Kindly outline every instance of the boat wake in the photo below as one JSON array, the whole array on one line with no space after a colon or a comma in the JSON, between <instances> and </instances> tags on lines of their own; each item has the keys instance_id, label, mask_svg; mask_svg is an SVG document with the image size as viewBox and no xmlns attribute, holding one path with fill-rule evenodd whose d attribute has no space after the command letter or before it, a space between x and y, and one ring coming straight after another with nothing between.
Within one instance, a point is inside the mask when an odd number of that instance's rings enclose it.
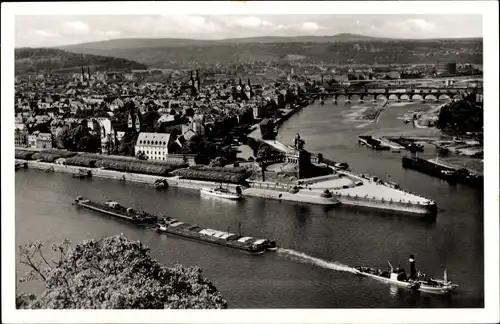
<instances>
[{"instance_id":1,"label":"boat wake","mask_svg":"<svg viewBox=\"0 0 500 324\"><path fill-rule=\"evenodd\" d=\"M304 253L289 249L282 248L278 248L276 252L284 255L290 257L290 258L303 263L307 263L311 264L327 269L346 272L355 273L353 269L349 266L338 262L333 262L310 256Z\"/></svg>"}]
</instances>

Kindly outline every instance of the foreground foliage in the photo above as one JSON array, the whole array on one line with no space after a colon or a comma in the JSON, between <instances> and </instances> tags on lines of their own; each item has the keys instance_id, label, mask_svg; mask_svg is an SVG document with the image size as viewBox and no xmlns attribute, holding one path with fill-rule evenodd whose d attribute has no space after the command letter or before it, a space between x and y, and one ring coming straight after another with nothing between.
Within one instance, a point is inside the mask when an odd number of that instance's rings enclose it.
<instances>
[{"instance_id":1,"label":"foreground foliage","mask_svg":"<svg viewBox=\"0 0 500 324\"><path fill-rule=\"evenodd\" d=\"M227 308L227 303L209 280L202 276L202 270L198 267L185 268L180 265L169 268L163 266L150 256L150 248L139 242L131 241L122 234L105 238L99 241L87 240L70 249L70 242L66 240L61 244L51 246L54 253L60 255L57 260L48 261L43 252L43 246L41 242L20 246L20 262L31 270L22 281L31 280L42 280L45 284L45 291L39 296L21 293L16 296L16 304L17 308L80 309L161 309L165 308L180 309L192 308L196 309L215 308Z\"/></svg>"}]
</instances>

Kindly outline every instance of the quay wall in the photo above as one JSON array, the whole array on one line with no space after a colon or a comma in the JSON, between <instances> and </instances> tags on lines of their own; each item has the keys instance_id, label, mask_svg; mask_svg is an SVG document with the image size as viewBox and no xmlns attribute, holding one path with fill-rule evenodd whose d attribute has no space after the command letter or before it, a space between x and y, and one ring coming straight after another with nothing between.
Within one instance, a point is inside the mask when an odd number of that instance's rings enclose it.
<instances>
[{"instance_id":1,"label":"quay wall","mask_svg":"<svg viewBox=\"0 0 500 324\"><path fill-rule=\"evenodd\" d=\"M186 179L181 179L178 177L163 177L159 176L135 173L131 173L111 170L65 165L35 161L21 161L27 163L28 168L64 173L73 174L79 173L81 169L83 172L91 171L93 177L116 180L148 184L153 185L156 180L166 180L169 186L191 189L212 188L218 187L221 183ZM239 185L231 184L223 184L223 188L234 189Z\"/></svg>"},{"instance_id":2,"label":"quay wall","mask_svg":"<svg viewBox=\"0 0 500 324\"><path fill-rule=\"evenodd\" d=\"M310 104L309 102L300 102L299 105L294 108L291 109L287 114L282 116L276 123L276 125L278 128L286 121L291 118L291 117L302 109Z\"/></svg>"},{"instance_id":3,"label":"quay wall","mask_svg":"<svg viewBox=\"0 0 500 324\"><path fill-rule=\"evenodd\" d=\"M266 181L266 182L259 181L247 180L248 184L249 184L250 188L279 191L286 191L290 190L294 187L298 185L294 184L278 183L275 183Z\"/></svg>"},{"instance_id":4,"label":"quay wall","mask_svg":"<svg viewBox=\"0 0 500 324\"><path fill-rule=\"evenodd\" d=\"M312 190L302 189L298 192L294 194L288 191L296 185L271 183L265 182L250 182L250 188L242 188L243 195L248 196L303 203L326 205L332 206L341 203L347 205L359 206L373 208L406 212L418 214L430 214L435 212L436 205L431 202L427 204L423 203L391 201L385 201L377 198L363 197L337 191L333 191L334 198L327 198L321 197L322 190ZM65 165L35 161L26 161L18 160L21 162L26 162L28 167L41 170L50 170L50 172L58 172L70 174L75 174L84 171L91 171L93 177L141 183L153 185L156 180L167 180L168 186L198 190L202 188L218 187L220 183L186 179L180 179L177 177L165 177L92 168ZM239 185L229 184L223 184L223 187L233 190Z\"/></svg>"},{"instance_id":5,"label":"quay wall","mask_svg":"<svg viewBox=\"0 0 500 324\"><path fill-rule=\"evenodd\" d=\"M423 215L435 214L437 212L437 208L436 204L430 201L426 203L397 201L391 200L386 200L373 197L364 197L336 191L331 192L335 198L339 200L342 204L355 206L394 211Z\"/></svg>"}]
</instances>

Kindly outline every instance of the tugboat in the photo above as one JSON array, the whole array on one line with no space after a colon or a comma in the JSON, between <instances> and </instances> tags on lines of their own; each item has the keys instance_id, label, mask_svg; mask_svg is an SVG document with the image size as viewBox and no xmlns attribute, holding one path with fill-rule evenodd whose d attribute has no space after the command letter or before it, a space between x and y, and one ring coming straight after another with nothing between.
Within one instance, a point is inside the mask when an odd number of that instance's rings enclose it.
<instances>
[{"instance_id":1,"label":"tugboat","mask_svg":"<svg viewBox=\"0 0 500 324\"><path fill-rule=\"evenodd\" d=\"M434 294L448 294L455 290L459 286L447 280L447 273L445 269L444 274L444 278L442 279L431 277L421 272L416 271L414 255L410 255L409 261L410 263L410 277L407 277L404 269L399 267L394 270L392 266L388 261L391 271L374 268L358 266L353 267L354 272L358 275L368 277L391 284L414 290Z\"/></svg>"},{"instance_id":2,"label":"tugboat","mask_svg":"<svg viewBox=\"0 0 500 324\"><path fill-rule=\"evenodd\" d=\"M355 266L353 269L356 274L362 276L370 277L377 280L396 285L402 287L410 289L418 289L418 283L408 281L406 274L404 269L397 267L395 270L390 263L389 261L390 271L368 267Z\"/></svg>"},{"instance_id":3,"label":"tugboat","mask_svg":"<svg viewBox=\"0 0 500 324\"><path fill-rule=\"evenodd\" d=\"M227 189L222 187L222 185L221 185L217 188L204 188L200 189L200 193L204 195L212 196L231 200L238 200L242 199L242 194L240 186L236 188L236 192L233 192Z\"/></svg>"}]
</instances>

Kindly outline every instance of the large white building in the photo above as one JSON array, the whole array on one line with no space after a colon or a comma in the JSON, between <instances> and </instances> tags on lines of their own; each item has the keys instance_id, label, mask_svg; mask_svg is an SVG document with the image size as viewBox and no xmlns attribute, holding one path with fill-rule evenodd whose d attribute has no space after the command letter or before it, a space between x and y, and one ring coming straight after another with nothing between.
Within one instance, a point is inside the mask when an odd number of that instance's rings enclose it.
<instances>
[{"instance_id":1,"label":"large white building","mask_svg":"<svg viewBox=\"0 0 500 324\"><path fill-rule=\"evenodd\" d=\"M168 149L175 139L169 134L165 133L151 133L141 132L138 137L135 147L135 155L137 156L139 152L143 152L147 156L148 160L160 160L165 161L169 153Z\"/></svg>"}]
</instances>

